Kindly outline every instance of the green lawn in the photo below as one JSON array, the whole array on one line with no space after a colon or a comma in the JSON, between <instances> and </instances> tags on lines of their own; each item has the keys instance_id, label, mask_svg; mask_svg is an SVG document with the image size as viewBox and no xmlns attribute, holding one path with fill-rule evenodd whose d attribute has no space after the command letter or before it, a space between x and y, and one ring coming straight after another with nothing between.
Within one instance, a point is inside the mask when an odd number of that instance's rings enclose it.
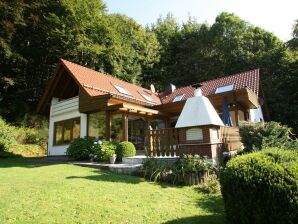
<instances>
[{"instance_id":1,"label":"green lawn","mask_svg":"<svg viewBox=\"0 0 298 224\"><path fill-rule=\"evenodd\" d=\"M0 223L76 223L194 223L225 223L222 199L220 195L209 196L197 192L195 188L189 187L176 187L169 185L162 185L145 181L141 178L124 175L119 175L105 171L65 164L39 164L29 159L0 159Z\"/></svg>"}]
</instances>

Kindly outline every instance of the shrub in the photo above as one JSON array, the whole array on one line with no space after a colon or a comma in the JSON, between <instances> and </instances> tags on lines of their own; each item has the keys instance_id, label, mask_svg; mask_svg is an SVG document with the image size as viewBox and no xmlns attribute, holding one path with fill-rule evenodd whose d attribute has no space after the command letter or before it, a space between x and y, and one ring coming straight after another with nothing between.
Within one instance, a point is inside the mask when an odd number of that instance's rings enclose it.
<instances>
[{"instance_id":1,"label":"shrub","mask_svg":"<svg viewBox=\"0 0 298 224\"><path fill-rule=\"evenodd\" d=\"M8 151L10 146L16 142L17 131L15 127L8 125L0 116L0 157L7 157L9 156Z\"/></svg>"},{"instance_id":2,"label":"shrub","mask_svg":"<svg viewBox=\"0 0 298 224\"><path fill-rule=\"evenodd\" d=\"M67 155L77 160L82 160L87 159L89 158L89 154L94 153L93 151L94 139L93 137L87 137L87 136L83 138L79 138L75 139L73 143L69 145L69 146L66 153Z\"/></svg>"},{"instance_id":3,"label":"shrub","mask_svg":"<svg viewBox=\"0 0 298 224\"><path fill-rule=\"evenodd\" d=\"M184 180L190 176L187 174L204 174L208 171L213 171L213 165L207 161L203 158L197 155L194 156L190 155L184 155L183 159L180 159L175 162L167 160L159 159L152 158L147 160L143 163L142 170L143 176L151 181L164 182L169 182L173 184L188 184L188 181Z\"/></svg>"},{"instance_id":4,"label":"shrub","mask_svg":"<svg viewBox=\"0 0 298 224\"><path fill-rule=\"evenodd\" d=\"M120 143L117 146L116 152L117 156L117 159L121 160L124 157L131 157L136 155L136 150L134 145L133 144L133 143L126 141L124 141Z\"/></svg>"},{"instance_id":5,"label":"shrub","mask_svg":"<svg viewBox=\"0 0 298 224\"><path fill-rule=\"evenodd\" d=\"M107 141L103 141L103 143L102 144L98 144L94 145L92 150L95 155L96 155L98 160L101 161L108 161L110 157L114 154L115 154L116 148L117 147L116 143Z\"/></svg>"},{"instance_id":6,"label":"shrub","mask_svg":"<svg viewBox=\"0 0 298 224\"><path fill-rule=\"evenodd\" d=\"M182 165L182 169L183 173L203 172L210 171L213 169L213 164L202 157L198 155L183 155Z\"/></svg>"},{"instance_id":7,"label":"shrub","mask_svg":"<svg viewBox=\"0 0 298 224\"><path fill-rule=\"evenodd\" d=\"M256 150L260 150L265 147L278 147L282 148L298 150L298 140L291 140L291 131L288 127L276 122L267 122L269 123L245 124L240 126L240 134L245 148L244 151L249 152Z\"/></svg>"},{"instance_id":8,"label":"shrub","mask_svg":"<svg viewBox=\"0 0 298 224\"><path fill-rule=\"evenodd\" d=\"M144 177L145 178L155 182L169 182L174 184L179 182L179 175L181 175L181 169L179 166L179 162L175 162L158 159L152 158L151 158L144 161L143 164L141 171Z\"/></svg>"},{"instance_id":9,"label":"shrub","mask_svg":"<svg viewBox=\"0 0 298 224\"><path fill-rule=\"evenodd\" d=\"M199 184L197 188L199 192L210 194L215 194L220 192L220 186L219 181L215 173L211 175L206 177L205 182Z\"/></svg>"},{"instance_id":10,"label":"shrub","mask_svg":"<svg viewBox=\"0 0 298 224\"><path fill-rule=\"evenodd\" d=\"M221 174L221 185L227 216L231 223L253 223L257 224L262 223L297 223L298 219L298 154L296 151L284 150L273 148L268 148L261 151L235 157L228 162L226 167Z\"/></svg>"}]
</instances>

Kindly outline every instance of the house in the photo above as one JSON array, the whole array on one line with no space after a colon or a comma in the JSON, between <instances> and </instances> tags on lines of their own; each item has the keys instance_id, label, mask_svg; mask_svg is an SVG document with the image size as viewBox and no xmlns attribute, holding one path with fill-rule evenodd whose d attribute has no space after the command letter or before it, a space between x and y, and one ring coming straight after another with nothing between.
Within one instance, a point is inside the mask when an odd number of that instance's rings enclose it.
<instances>
[{"instance_id":1,"label":"house","mask_svg":"<svg viewBox=\"0 0 298 224\"><path fill-rule=\"evenodd\" d=\"M144 149L147 134L150 129L156 130L164 128L174 128L187 99L194 97L197 89L209 100L219 116L223 118L223 102L227 107L232 126L238 126L240 122L259 122L264 120L263 112L264 98L258 69L240 73L179 88L171 84L161 93L155 91L152 85L150 90L143 88L108 75L61 59L41 98L37 108L37 113L49 114L49 126L48 155L64 155L69 144L76 138L86 136L92 136L98 139L102 139L119 141L126 140L133 142L138 150Z\"/></svg>"}]
</instances>

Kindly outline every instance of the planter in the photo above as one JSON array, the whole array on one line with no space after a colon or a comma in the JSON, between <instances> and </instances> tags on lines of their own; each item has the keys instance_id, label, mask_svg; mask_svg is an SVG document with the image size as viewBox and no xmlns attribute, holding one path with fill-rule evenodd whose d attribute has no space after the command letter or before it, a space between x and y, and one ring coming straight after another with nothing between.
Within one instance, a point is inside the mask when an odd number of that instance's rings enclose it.
<instances>
[{"instance_id":1,"label":"planter","mask_svg":"<svg viewBox=\"0 0 298 224\"><path fill-rule=\"evenodd\" d=\"M192 173L186 173L184 176L184 181L185 185L189 185L189 186L193 185L197 185L204 182L206 178L209 174L208 172L194 172Z\"/></svg>"},{"instance_id":2,"label":"planter","mask_svg":"<svg viewBox=\"0 0 298 224\"><path fill-rule=\"evenodd\" d=\"M110 163L113 164L116 162L116 154L113 154L110 158Z\"/></svg>"}]
</instances>

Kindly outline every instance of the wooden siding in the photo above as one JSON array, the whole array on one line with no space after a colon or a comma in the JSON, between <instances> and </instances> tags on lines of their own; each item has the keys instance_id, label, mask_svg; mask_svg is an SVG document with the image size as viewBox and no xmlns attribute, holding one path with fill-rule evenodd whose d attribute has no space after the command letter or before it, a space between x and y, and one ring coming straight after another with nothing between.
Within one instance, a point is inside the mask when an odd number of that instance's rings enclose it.
<instances>
[{"instance_id":1,"label":"wooden siding","mask_svg":"<svg viewBox=\"0 0 298 224\"><path fill-rule=\"evenodd\" d=\"M72 111L77 111L78 109L79 100L78 97L75 97L55 103L51 106L51 116L55 116L60 115L66 113L68 113Z\"/></svg>"},{"instance_id":2,"label":"wooden siding","mask_svg":"<svg viewBox=\"0 0 298 224\"><path fill-rule=\"evenodd\" d=\"M220 128L220 139L221 139L223 143L224 151L232 151L239 150L243 148L243 143L242 145L239 129L238 127L227 127L225 126Z\"/></svg>"},{"instance_id":3,"label":"wooden siding","mask_svg":"<svg viewBox=\"0 0 298 224\"><path fill-rule=\"evenodd\" d=\"M110 95L105 95L93 97L91 97L84 92L85 91L80 91L79 96L79 111L82 113L88 113L102 110L106 110L108 105L108 100L110 97Z\"/></svg>"}]
</instances>

